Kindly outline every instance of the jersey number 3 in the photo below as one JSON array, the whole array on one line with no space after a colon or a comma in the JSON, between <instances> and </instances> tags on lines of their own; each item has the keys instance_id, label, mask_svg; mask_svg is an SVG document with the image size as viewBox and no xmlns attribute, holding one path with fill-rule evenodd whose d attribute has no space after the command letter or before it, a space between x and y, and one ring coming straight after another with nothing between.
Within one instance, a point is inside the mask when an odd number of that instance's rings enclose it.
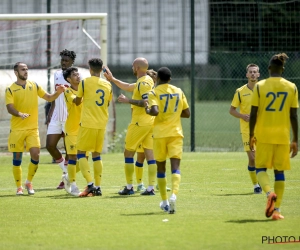
<instances>
[{"instance_id":1,"label":"jersey number 3","mask_svg":"<svg viewBox=\"0 0 300 250\"><path fill-rule=\"evenodd\" d=\"M272 107L274 103L276 100L277 99L282 99L281 102L279 109L279 111L282 111L284 105L288 94L287 92L277 92L277 94L273 92L268 92L266 95L267 98L271 97L271 100L267 107L266 106L266 111L275 111L277 110L273 107Z\"/></svg>"},{"instance_id":2,"label":"jersey number 3","mask_svg":"<svg viewBox=\"0 0 300 250\"><path fill-rule=\"evenodd\" d=\"M104 102L105 92L103 90L99 89L95 92L100 95L99 97L101 101L100 102L96 101L96 105L101 106L105 103Z\"/></svg>"}]
</instances>

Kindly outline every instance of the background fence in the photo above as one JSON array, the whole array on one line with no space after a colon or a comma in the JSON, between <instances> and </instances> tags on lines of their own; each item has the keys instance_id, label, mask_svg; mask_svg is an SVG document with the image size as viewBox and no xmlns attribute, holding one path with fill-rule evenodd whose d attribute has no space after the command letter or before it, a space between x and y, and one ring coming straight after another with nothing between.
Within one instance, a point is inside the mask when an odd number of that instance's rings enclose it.
<instances>
[{"instance_id":1,"label":"background fence","mask_svg":"<svg viewBox=\"0 0 300 250\"><path fill-rule=\"evenodd\" d=\"M132 74L131 65L134 58L141 56L146 57L150 63L150 67L156 70L162 66L168 66L173 71L172 83L182 88L190 101L195 96L194 108L195 123L193 134L191 130L191 119L183 119L183 123L185 135L184 147L187 152L191 149L191 142L195 140L195 151L233 151L242 150L238 119L229 115L230 103L236 88L246 83L246 66L250 63L254 63L260 66L261 79L268 77L267 64L272 55L279 52L286 52L290 58L286 66L284 77L300 86L300 54L299 50L300 32L299 14L300 10L300 1L242 0L238 1L194 0L194 9L191 1L181 0L117 0L113 1L103 0L2 0L0 4L0 13L47 13L47 2L51 13L108 12L108 65L116 77L128 82L135 82L136 78ZM111 144L111 151L122 151L127 126L130 120L130 110L129 105L116 103L116 134ZM5 69L11 69L18 52L13 50L7 53L7 46L15 39L22 39L22 36L13 38L10 36L0 39L0 68ZM52 43L58 43L51 52L52 63L51 68L59 67L59 51L63 50L66 43L58 42L59 36L52 35ZM191 18L193 10L195 14L195 52L195 74L191 76ZM89 53L93 53L93 46L87 45L76 49L79 56L76 65L84 68L88 67L86 61ZM31 57L26 57L26 62L30 68L47 68L46 59L41 61L36 65L37 57L33 52ZM1 116L0 144L5 144L8 132L6 125L8 121ZM87 29L98 39L95 23L87 24ZM116 98L122 92L114 87L114 94ZM2 104L0 113L6 113L6 107ZM192 77L196 85L191 89L191 81ZM0 32L7 28L0 24ZM5 97L2 89L0 98ZM43 114L43 106L41 106L41 118ZM0 86L7 83L0 82ZM47 57L45 52L42 57ZM46 50L47 44L43 44ZM195 135L194 140L190 137Z\"/></svg>"}]
</instances>

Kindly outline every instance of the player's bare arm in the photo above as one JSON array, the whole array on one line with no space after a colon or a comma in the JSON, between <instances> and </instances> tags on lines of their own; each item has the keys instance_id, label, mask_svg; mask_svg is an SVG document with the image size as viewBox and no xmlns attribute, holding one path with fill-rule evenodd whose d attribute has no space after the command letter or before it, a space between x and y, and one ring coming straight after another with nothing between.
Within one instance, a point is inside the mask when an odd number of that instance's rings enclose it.
<instances>
[{"instance_id":1,"label":"player's bare arm","mask_svg":"<svg viewBox=\"0 0 300 250\"><path fill-rule=\"evenodd\" d=\"M65 86L61 85L59 86L57 86L56 91L52 94L46 93L42 98L49 102L51 102L55 100L59 95L65 91Z\"/></svg>"},{"instance_id":2,"label":"player's bare arm","mask_svg":"<svg viewBox=\"0 0 300 250\"><path fill-rule=\"evenodd\" d=\"M189 108L182 110L181 117L182 118L189 118L190 116L190 112Z\"/></svg>"},{"instance_id":3,"label":"player's bare arm","mask_svg":"<svg viewBox=\"0 0 300 250\"><path fill-rule=\"evenodd\" d=\"M80 97L77 96L74 100L74 102L76 105L77 106L81 104L83 99L84 98Z\"/></svg>"},{"instance_id":4,"label":"player's bare arm","mask_svg":"<svg viewBox=\"0 0 300 250\"><path fill-rule=\"evenodd\" d=\"M30 114L19 112L21 111L16 110L13 104L8 104L6 105L8 113L14 116L22 118L23 120L30 116Z\"/></svg>"},{"instance_id":5,"label":"player's bare arm","mask_svg":"<svg viewBox=\"0 0 300 250\"><path fill-rule=\"evenodd\" d=\"M255 140L254 135L254 129L256 124L258 108L257 106L251 106L250 118L249 123L250 140L249 145L252 152L254 149Z\"/></svg>"},{"instance_id":6,"label":"player's bare arm","mask_svg":"<svg viewBox=\"0 0 300 250\"><path fill-rule=\"evenodd\" d=\"M145 109L147 114L151 115L152 116L157 116L159 114L159 110L157 105L154 105L149 108L147 106Z\"/></svg>"},{"instance_id":7,"label":"player's bare arm","mask_svg":"<svg viewBox=\"0 0 300 250\"><path fill-rule=\"evenodd\" d=\"M231 106L229 112L231 115L237 118L242 119L247 122L249 122L250 115L246 114L242 114L236 110L236 107Z\"/></svg>"},{"instance_id":8,"label":"player's bare arm","mask_svg":"<svg viewBox=\"0 0 300 250\"><path fill-rule=\"evenodd\" d=\"M112 73L106 65L103 69L104 75L109 82L113 82L118 87L123 90L129 92L133 92L134 88L135 88L135 84L132 84L121 81L115 78Z\"/></svg>"},{"instance_id":9,"label":"player's bare arm","mask_svg":"<svg viewBox=\"0 0 300 250\"><path fill-rule=\"evenodd\" d=\"M139 100L131 99L122 94L120 94L118 98L118 102L124 103L128 103L139 107L145 107L145 103L147 100L148 99L143 100L145 99Z\"/></svg>"},{"instance_id":10,"label":"player's bare arm","mask_svg":"<svg viewBox=\"0 0 300 250\"><path fill-rule=\"evenodd\" d=\"M51 120L52 116L55 106L55 101L54 101L52 102L51 103L51 104L49 112L47 116L47 118L46 122L47 126L48 126Z\"/></svg>"},{"instance_id":11,"label":"player's bare arm","mask_svg":"<svg viewBox=\"0 0 300 250\"><path fill-rule=\"evenodd\" d=\"M298 152L298 121L297 112L297 108L290 108L290 118L293 135L293 137L292 141L290 145L290 152L292 152L291 157L292 158L296 156Z\"/></svg>"}]
</instances>

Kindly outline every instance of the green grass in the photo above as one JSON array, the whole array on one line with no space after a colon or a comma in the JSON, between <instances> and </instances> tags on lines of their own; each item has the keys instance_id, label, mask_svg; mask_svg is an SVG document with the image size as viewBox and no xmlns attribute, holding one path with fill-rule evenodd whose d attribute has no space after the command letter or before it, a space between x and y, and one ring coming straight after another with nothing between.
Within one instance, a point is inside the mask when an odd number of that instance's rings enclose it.
<instances>
[{"instance_id":1,"label":"green grass","mask_svg":"<svg viewBox=\"0 0 300 250\"><path fill-rule=\"evenodd\" d=\"M237 152L228 153L184 153L181 166L182 178L177 204L177 213L173 215L166 214L159 209L160 196L158 192L153 197L143 197L138 194L128 197L118 196L117 191L125 182L122 154L110 154L102 155L104 165L102 186L103 196L99 197L78 198L67 195L65 191L55 189L61 174L58 166L50 163L51 159L49 155L42 155L38 171L33 182L36 194L32 196L25 195L19 198L15 194L15 188L11 170L11 156L1 155L0 181L1 185L0 190L0 249L133 249L252 249L299 249L299 243L294 243L282 245L274 245L262 244L262 236L294 236L299 238L299 198L300 180L299 157L291 160L292 170L286 172L286 190L282 204L282 212L285 217L283 221L275 221L265 218L264 213L266 199L265 195L254 195L251 182L246 169L247 157L245 153ZM23 181L25 181L29 156L23 156ZM77 182L80 188L84 188L85 182L81 173L77 173ZM270 171L270 176L273 184L273 176ZM145 183L147 174L145 168ZM170 177L168 165L168 179ZM162 221L168 219L167 223Z\"/></svg>"}]
</instances>

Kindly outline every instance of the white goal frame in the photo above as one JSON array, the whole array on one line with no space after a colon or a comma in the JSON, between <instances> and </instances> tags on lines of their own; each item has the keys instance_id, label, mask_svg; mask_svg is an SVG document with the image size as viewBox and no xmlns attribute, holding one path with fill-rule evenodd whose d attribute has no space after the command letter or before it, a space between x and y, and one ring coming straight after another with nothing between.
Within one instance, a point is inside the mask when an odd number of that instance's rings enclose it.
<instances>
[{"instance_id":1,"label":"white goal frame","mask_svg":"<svg viewBox=\"0 0 300 250\"><path fill-rule=\"evenodd\" d=\"M82 20L82 32L87 35L92 42L95 43L98 48L101 49L100 52L101 52L100 57L102 60L104 65L107 65L107 13L62 13L48 14L0 14L0 21L4 21L27 20ZM97 19L101 20L100 33L100 48L97 44L89 35L85 30L83 25L85 20L89 20L90 19Z\"/></svg>"},{"instance_id":2,"label":"white goal frame","mask_svg":"<svg viewBox=\"0 0 300 250\"><path fill-rule=\"evenodd\" d=\"M26 21L57 20L81 20L81 29L84 34L94 43L99 50L99 56L103 62L103 65L107 65L107 13L47 13L39 14L33 13L31 14L0 14L0 21L22 21L22 20ZM92 38L85 29L84 26L86 20L90 20L92 19L101 21L99 23L100 35L100 39L99 43ZM108 122L107 127L105 139L103 147L103 153L107 152L108 148L108 139L107 137L109 129L110 122ZM113 124L115 121L114 114L110 114L110 121L112 118ZM114 109L113 102L110 106Z\"/></svg>"}]
</instances>

